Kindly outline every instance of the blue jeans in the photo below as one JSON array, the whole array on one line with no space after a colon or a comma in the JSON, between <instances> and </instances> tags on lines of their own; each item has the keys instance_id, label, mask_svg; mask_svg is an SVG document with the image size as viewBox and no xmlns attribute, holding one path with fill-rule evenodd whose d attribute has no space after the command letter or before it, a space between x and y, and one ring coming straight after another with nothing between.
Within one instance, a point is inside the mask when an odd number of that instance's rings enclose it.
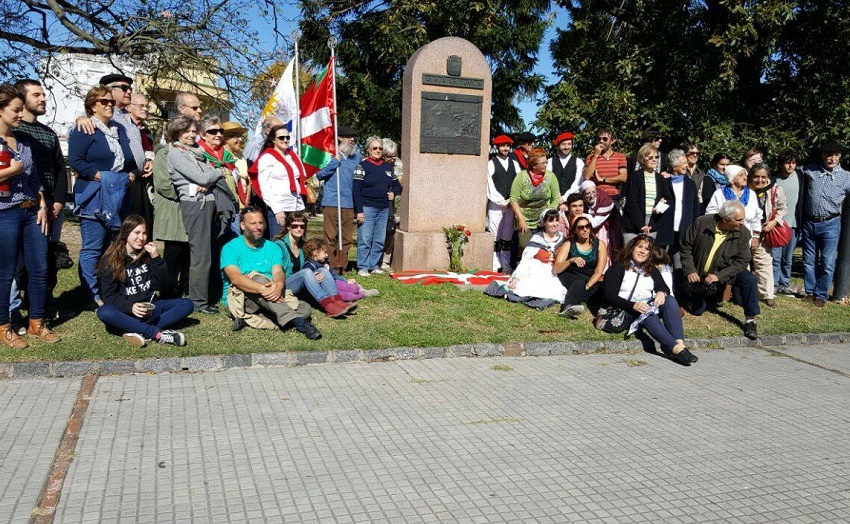
<instances>
[{"instance_id":1,"label":"blue jeans","mask_svg":"<svg viewBox=\"0 0 850 524\"><path fill-rule=\"evenodd\" d=\"M78 267L81 283L95 300L100 300L100 293L97 275L97 265L106 247L111 232L104 223L98 220L80 217L80 230L82 242L79 257Z\"/></svg>"},{"instance_id":2,"label":"blue jeans","mask_svg":"<svg viewBox=\"0 0 850 524\"><path fill-rule=\"evenodd\" d=\"M664 304L660 307L658 316L654 314L646 317L643 321L641 325L660 345L663 351L669 354L676 345L678 340L684 340L683 324L678 302L674 296L668 295L665 300Z\"/></svg>"},{"instance_id":3,"label":"blue jeans","mask_svg":"<svg viewBox=\"0 0 850 524\"><path fill-rule=\"evenodd\" d=\"M378 268L383 254L384 245L386 234L386 227L389 214L389 208L363 207L364 222L358 226L357 267L361 270L365 270L369 271Z\"/></svg>"},{"instance_id":4,"label":"blue jeans","mask_svg":"<svg viewBox=\"0 0 850 524\"><path fill-rule=\"evenodd\" d=\"M757 280L753 273L745 269L737 274L731 283L733 290L733 297L736 303L742 305L746 318L752 318L760 314ZM705 312L708 306L707 301L705 296L696 294L683 295L682 299L686 309L695 316L700 316Z\"/></svg>"},{"instance_id":5,"label":"blue jeans","mask_svg":"<svg viewBox=\"0 0 850 524\"><path fill-rule=\"evenodd\" d=\"M803 227L801 244L802 248L804 275L804 285L806 294L825 300L829 300L829 288L832 282L836 261L838 243L841 226L841 217L837 217L823 222L806 222Z\"/></svg>"},{"instance_id":6,"label":"blue jeans","mask_svg":"<svg viewBox=\"0 0 850 524\"><path fill-rule=\"evenodd\" d=\"M176 299L164 299L154 302L155 308L150 317L141 319L132 315L126 314L110 304L105 304L97 309L97 317L109 327L115 328L123 333L139 333L147 339L154 340L157 334L167 327L189 316L193 311L194 305L191 299L183 298Z\"/></svg>"},{"instance_id":7,"label":"blue jeans","mask_svg":"<svg viewBox=\"0 0 850 524\"><path fill-rule=\"evenodd\" d=\"M10 322L9 306L12 284L16 274L19 254L22 250L26 269L29 275L27 291L29 302L29 318L34 319L44 319L47 296L47 259L48 237L41 233L41 228L37 223L37 207L23 209L16 207L0 211L0 238L3 242L0 246L0 324L6 324Z\"/></svg>"},{"instance_id":8,"label":"blue jeans","mask_svg":"<svg viewBox=\"0 0 850 524\"><path fill-rule=\"evenodd\" d=\"M290 290L294 295L302 297L305 289L310 296L318 302L326 298L338 295L339 293L330 272L325 268L321 268L317 271L323 275L322 282L318 282L314 272L309 269L303 269L287 277L285 283L285 288Z\"/></svg>"},{"instance_id":9,"label":"blue jeans","mask_svg":"<svg viewBox=\"0 0 850 524\"><path fill-rule=\"evenodd\" d=\"M791 228L792 232L791 241L785 246L773 248L771 252L773 263L774 283L776 288L788 287L791 275L793 252L796 246L797 240L797 228Z\"/></svg>"}]
</instances>

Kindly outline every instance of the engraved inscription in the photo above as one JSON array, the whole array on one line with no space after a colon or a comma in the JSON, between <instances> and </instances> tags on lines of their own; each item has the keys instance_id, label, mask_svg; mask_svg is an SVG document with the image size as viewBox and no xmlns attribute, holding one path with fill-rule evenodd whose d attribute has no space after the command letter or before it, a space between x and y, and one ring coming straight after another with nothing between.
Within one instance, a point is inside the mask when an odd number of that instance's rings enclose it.
<instances>
[{"instance_id":1,"label":"engraved inscription","mask_svg":"<svg viewBox=\"0 0 850 524\"><path fill-rule=\"evenodd\" d=\"M466 95L446 93L422 92L422 107L420 127L420 153L459 154L481 156L481 126L483 97L474 95Z\"/></svg>"},{"instance_id":2,"label":"engraved inscription","mask_svg":"<svg viewBox=\"0 0 850 524\"><path fill-rule=\"evenodd\" d=\"M422 83L425 85L431 85L469 89L482 90L484 89L484 80L476 78L458 77L430 74L426 73L422 75Z\"/></svg>"}]
</instances>

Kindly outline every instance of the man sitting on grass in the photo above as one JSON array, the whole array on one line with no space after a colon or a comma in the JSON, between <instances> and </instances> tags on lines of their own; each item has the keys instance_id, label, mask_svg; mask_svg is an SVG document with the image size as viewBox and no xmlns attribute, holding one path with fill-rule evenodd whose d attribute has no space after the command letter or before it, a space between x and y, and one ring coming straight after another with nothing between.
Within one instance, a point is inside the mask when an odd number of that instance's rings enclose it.
<instances>
[{"instance_id":1,"label":"man sitting on grass","mask_svg":"<svg viewBox=\"0 0 850 524\"><path fill-rule=\"evenodd\" d=\"M238 330L248 325L262 329L273 329L275 324L282 329L293 327L310 340L321 339L321 332L310 322L311 308L306 302L300 301L285 290L285 276L282 265L282 253L279 247L262 237L265 227L264 214L258 207L248 206L240 211L240 225L243 235L227 243L222 250L220 259L224 283L223 302L229 313L234 317L233 330ZM274 323L270 321L268 317L273 317Z\"/></svg>"}]
</instances>

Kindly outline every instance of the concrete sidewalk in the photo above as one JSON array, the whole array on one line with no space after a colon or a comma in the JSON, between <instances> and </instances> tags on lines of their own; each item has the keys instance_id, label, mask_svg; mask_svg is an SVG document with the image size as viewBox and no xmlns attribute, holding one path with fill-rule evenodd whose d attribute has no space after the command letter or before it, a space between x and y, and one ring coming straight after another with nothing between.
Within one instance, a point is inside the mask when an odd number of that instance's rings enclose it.
<instances>
[{"instance_id":1,"label":"concrete sidewalk","mask_svg":"<svg viewBox=\"0 0 850 524\"><path fill-rule=\"evenodd\" d=\"M429 360L225 370L217 373L107 376L97 380L54 520L63 523L122 522L813 522L850 522L850 345L697 351L701 361L688 369L649 354ZM78 379L0 380L0 522L26 522L42 488L80 383Z\"/></svg>"}]
</instances>

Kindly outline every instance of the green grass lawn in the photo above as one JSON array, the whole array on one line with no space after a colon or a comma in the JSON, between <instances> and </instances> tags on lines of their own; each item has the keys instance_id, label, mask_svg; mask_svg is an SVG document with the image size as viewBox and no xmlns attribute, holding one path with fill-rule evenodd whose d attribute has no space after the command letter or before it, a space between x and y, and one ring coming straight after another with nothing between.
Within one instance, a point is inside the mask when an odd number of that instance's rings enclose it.
<instances>
[{"instance_id":1,"label":"green grass lawn","mask_svg":"<svg viewBox=\"0 0 850 524\"><path fill-rule=\"evenodd\" d=\"M479 291L461 289L451 285L409 285L397 283L387 275L373 276L359 280L364 286L378 288L380 296L361 300L355 314L343 319L329 319L322 313L314 312L314 322L324 335L321 340L313 342L294 332L262 331L247 329L235 333L230 330L231 322L224 313L214 317L199 315L190 318L185 326L179 326L189 340L186 347L151 345L141 349L130 346L120 338L107 333L93 311L87 310L68 320L52 325L63 338L61 343L49 345L28 337L30 348L17 351L3 349L2 361L49 361L92 360L264 352L348 349L375 349L406 346L419 347L435 347L471 343L486 343L623 339L614 335L606 335L592 328L588 312L576 321L559 317L555 307L541 313L521 305L488 297ZM798 299L777 297L778 309L764 307L759 322L760 335L845 331L850 330L846 307L832 303L823 308L816 308ZM685 316L686 336L696 338L741 335L741 327L726 317L743 318L741 308L727 303L716 313L709 312L701 317ZM61 307L78 311L85 301L76 289L79 283L76 267L61 271L57 291ZM68 223L64 235L76 260L79 232L76 224ZM309 235L321 234L313 222Z\"/></svg>"}]
</instances>

